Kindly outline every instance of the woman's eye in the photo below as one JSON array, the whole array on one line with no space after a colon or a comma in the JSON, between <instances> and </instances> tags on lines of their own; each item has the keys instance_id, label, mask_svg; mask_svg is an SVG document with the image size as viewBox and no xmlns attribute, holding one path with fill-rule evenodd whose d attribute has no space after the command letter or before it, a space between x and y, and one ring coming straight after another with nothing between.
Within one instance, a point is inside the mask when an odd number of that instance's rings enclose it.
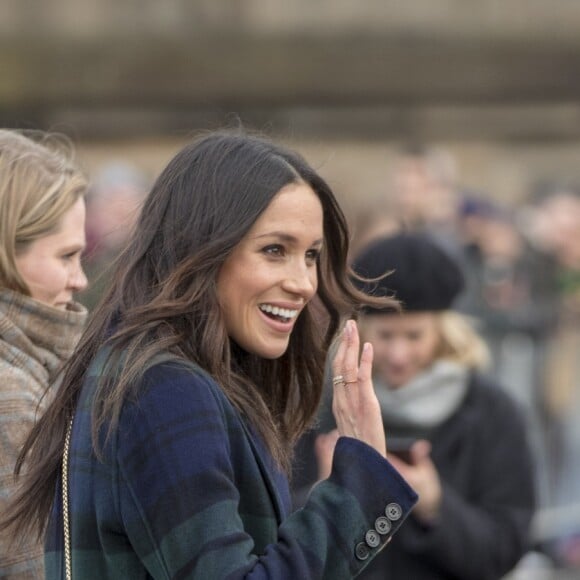
<instances>
[{"instance_id":1,"label":"woman's eye","mask_svg":"<svg viewBox=\"0 0 580 580\"><path fill-rule=\"evenodd\" d=\"M318 261L320 256L320 250L316 249L311 249L313 250L309 250L306 254L306 257L309 262L314 262L314 263Z\"/></svg>"},{"instance_id":2,"label":"woman's eye","mask_svg":"<svg viewBox=\"0 0 580 580\"><path fill-rule=\"evenodd\" d=\"M271 256L278 257L283 256L284 254L284 250L283 246L279 245L271 245L264 248L263 252Z\"/></svg>"},{"instance_id":3,"label":"woman's eye","mask_svg":"<svg viewBox=\"0 0 580 580\"><path fill-rule=\"evenodd\" d=\"M72 260L74 258L80 253L76 251L72 252L70 252L62 256L62 259L66 261Z\"/></svg>"}]
</instances>

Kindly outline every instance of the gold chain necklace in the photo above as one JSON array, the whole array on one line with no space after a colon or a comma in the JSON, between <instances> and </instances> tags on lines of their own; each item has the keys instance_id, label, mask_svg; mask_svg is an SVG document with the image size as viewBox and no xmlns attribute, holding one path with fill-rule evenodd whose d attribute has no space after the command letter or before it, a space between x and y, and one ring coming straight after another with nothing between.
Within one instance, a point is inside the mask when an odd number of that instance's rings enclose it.
<instances>
[{"instance_id":1,"label":"gold chain necklace","mask_svg":"<svg viewBox=\"0 0 580 580\"><path fill-rule=\"evenodd\" d=\"M70 442L74 417L74 414L69 423L65 439L63 459L62 462L62 499L64 542L65 572L65 576L66 580L72 580L72 568L71 545L69 515L68 480L68 474L70 447Z\"/></svg>"}]
</instances>

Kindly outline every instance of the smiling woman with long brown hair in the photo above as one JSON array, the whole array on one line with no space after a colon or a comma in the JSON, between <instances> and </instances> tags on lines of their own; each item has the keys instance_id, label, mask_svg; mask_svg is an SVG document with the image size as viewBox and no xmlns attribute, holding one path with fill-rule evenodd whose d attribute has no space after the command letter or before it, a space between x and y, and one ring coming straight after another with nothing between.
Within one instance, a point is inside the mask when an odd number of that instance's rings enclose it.
<instances>
[{"instance_id":1,"label":"smiling woman with long brown hair","mask_svg":"<svg viewBox=\"0 0 580 580\"><path fill-rule=\"evenodd\" d=\"M22 457L29 460L21 493L5 521L20 532L46 533L47 578L117 579L136 578L277 578L349 578L356 575L387 542L416 501L416 495L386 460L385 436L371 378L372 349L366 344L360 358L357 325L351 320L342 332L335 361L335 411L341 436L331 476L314 490L304 510L290 514L287 474L294 442L312 420L321 395L326 351L363 295L352 286L347 268L348 234L345 219L329 187L299 155L260 138L220 132L203 137L182 149L163 171L146 200L134 234L119 262L111 288L94 314L73 359L68 364L58 396L29 439ZM388 299L369 299L384 306Z\"/></svg>"}]
</instances>

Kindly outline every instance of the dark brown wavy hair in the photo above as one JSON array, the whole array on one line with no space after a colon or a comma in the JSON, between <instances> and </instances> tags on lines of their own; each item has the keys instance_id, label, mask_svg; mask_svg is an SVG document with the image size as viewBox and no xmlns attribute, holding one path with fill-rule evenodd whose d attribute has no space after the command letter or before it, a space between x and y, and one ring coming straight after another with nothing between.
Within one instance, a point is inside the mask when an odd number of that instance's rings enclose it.
<instances>
[{"instance_id":1,"label":"dark brown wavy hair","mask_svg":"<svg viewBox=\"0 0 580 580\"><path fill-rule=\"evenodd\" d=\"M62 384L54 401L28 437L16 466L23 484L1 527L13 527L17 533L35 531L42 536L49 515L61 465L66 431L77 404L89 363L104 344L112 346L107 369L98 385L92 415L92 434L94 451L99 457L98 435L104 427L109 436L115 428L125 399L136 394L143 373L152 357L161 352L194 362L211 374L228 398L261 435L275 460L288 470L293 443L311 422L322 394L325 356L344 315L350 313L364 298L350 282L347 260L349 238L346 220L329 186L299 155L262 138L239 133L209 133L183 148L161 173L146 200L132 238L118 262L112 284L92 316L77 349L64 370ZM284 355L271 361L243 351L228 338L217 296L216 281L221 266L283 186L298 182L307 183L317 195L323 207L324 246L318 266L318 294L299 316ZM124 358L120 373L114 374L122 352Z\"/></svg>"}]
</instances>

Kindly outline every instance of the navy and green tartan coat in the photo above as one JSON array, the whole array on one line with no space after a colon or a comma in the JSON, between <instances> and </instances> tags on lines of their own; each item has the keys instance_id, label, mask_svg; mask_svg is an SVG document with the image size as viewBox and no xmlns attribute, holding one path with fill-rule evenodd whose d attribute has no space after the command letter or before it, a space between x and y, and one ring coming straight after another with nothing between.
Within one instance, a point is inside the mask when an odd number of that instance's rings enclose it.
<instances>
[{"instance_id":1,"label":"navy and green tartan coat","mask_svg":"<svg viewBox=\"0 0 580 580\"><path fill-rule=\"evenodd\" d=\"M314 487L305 508L290 514L290 499L287 479L277 468L258 435L249 427L210 376L189 364L164 361L147 369L136 399L125 402L117 429L104 448L104 461L96 459L91 445L90 402L102 366L98 356L86 377L72 431L69 477L69 495L73 580L195 579L200 580L268 579L287 580L320 579L336 580L354 577L378 553L406 517L416 500L416 495L385 459L364 443L344 436L337 443L331 477ZM64 579L62 496L59 482L46 539L46 570L47 580ZM380 535L375 530L376 521L384 521L386 506L400 506L400 513Z\"/></svg>"}]
</instances>

